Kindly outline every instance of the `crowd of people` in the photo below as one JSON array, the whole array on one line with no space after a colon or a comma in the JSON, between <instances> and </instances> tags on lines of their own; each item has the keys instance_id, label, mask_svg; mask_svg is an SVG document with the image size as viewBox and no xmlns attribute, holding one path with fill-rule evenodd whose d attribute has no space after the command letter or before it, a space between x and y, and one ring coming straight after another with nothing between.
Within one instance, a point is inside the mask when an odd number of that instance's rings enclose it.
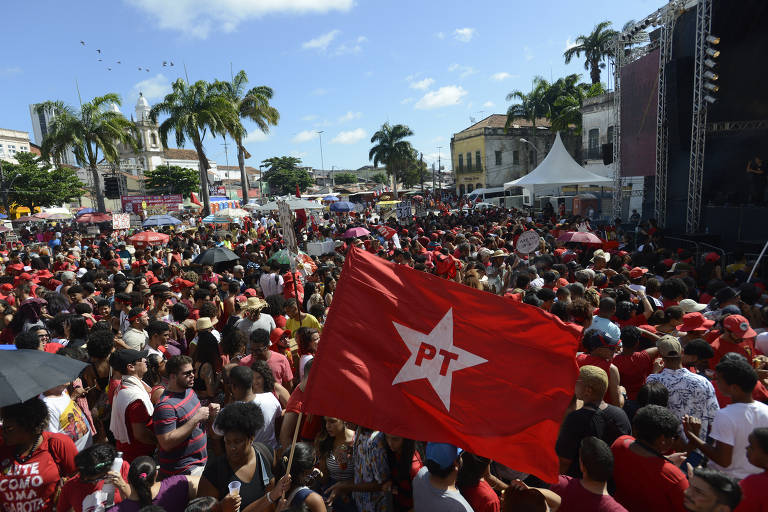
<instances>
[{"instance_id":1,"label":"crowd of people","mask_svg":"<svg viewBox=\"0 0 768 512\"><path fill-rule=\"evenodd\" d=\"M249 229L215 230L203 227L173 233L168 245L133 248L120 231L91 237L63 224L31 233L2 252L0 342L18 349L43 350L89 363L77 379L0 410L0 502L5 512L190 511L333 510L337 512L458 511L758 511L768 508L768 350L768 308L761 274L749 282L746 258L724 267L717 253L698 255L666 248L663 234L651 221L613 250L557 241L558 231L578 230L585 219L534 219L520 212L494 208L482 211L444 209L402 224L394 218L383 220L371 211L306 224L296 230L299 241L334 241L335 251L301 261L296 271L272 257L285 246L276 216L254 217ZM339 418L302 415L309 378L346 254L354 245L395 263L460 283L508 301L511 316L520 303L543 309L578 336L578 379L555 446L540 446L541 451L557 452L560 479L551 484L450 444L402 438ZM218 245L230 248L240 260L217 265L196 266L194 257ZM538 247L528 254L517 250L517 238L530 229L541 235ZM371 235L347 239L341 235L352 227L366 227ZM44 232L47 242L31 243Z\"/></svg>"}]
</instances>

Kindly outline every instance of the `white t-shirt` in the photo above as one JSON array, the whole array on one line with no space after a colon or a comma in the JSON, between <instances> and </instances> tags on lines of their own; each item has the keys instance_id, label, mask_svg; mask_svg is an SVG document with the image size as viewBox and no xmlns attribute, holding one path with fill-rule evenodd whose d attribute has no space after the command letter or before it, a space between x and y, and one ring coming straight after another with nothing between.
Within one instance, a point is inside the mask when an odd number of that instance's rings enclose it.
<instances>
[{"instance_id":1,"label":"white t-shirt","mask_svg":"<svg viewBox=\"0 0 768 512\"><path fill-rule=\"evenodd\" d=\"M272 316L266 313L262 312L257 320L253 321L248 318L243 318L239 320L234 324L235 328L239 330L249 337L251 333L258 329L264 330L269 333L277 327Z\"/></svg>"},{"instance_id":2,"label":"white t-shirt","mask_svg":"<svg viewBox=\"0 0 768 512\"><path fill-rule=\"evenodd\" d=\"M284 281L281 275L274 273L264 273L259 280L259 285L265 298L274 295L281 294L283 290Z\"/></svg>"},{"instance_id":3,"label":"white t-shirt","mask_svg":"<svg viewBox=\"0 0 768 512\"><path fill-rule=\"evenodd\" d=\"M252 402L256 404L261 409L264 419L264 425L256 434L254 440L263 443L273 449L277 448L278 444L276 439L275 426L276 421L282 414L282 409L280 403L272 392L261 393L256 394Z\"/></svg>"},{"instance_id":4,"label":"white t-shirt","mask_svg":"<svg viewBox=\"0 0 768 512\"><path fill-rule=\"evenodd\" d=\"M760 402L750 403L733 403L718 411L715 415L710 436L716 440L732 446L733 452L731 465L725 468L711 461L709 466L740 480L750 475L763 472L763 470L749 463L746 454L746 448L748 444L748 437L755 428L768 427L768 406Z\"/></svg>"},{"instance_id":5,"label":"white t-shirt","mask_svg":"<svg viewBox=\"0 0 768 512\"><path fill-rule=\"evenodd\" d=\"M46 430L51 432L64 434L71 438L79 451L86 449L92 444L92 438L89 424L85 415L78 405L74 402L66 390L63 390L61 395L57 396L50 396L40 395L40 397L46 404L49 414L49 420Z\"/></svg>"},{"instance_id":6,"label":"white t-shirt","mask_svg":"<svg viewBox=\"0 0 768 512\"><path fill-rule=\"evenodd\" d=\"M308 361L312 360L315 356L312 354L305 354L300 357L299 371L300 369L300 378L303 378L304 374L304 369Z\"/></svg>"},{"instance_id":7,"label":"white t-shirt","mask_svg":"<svg viewBox=\"0 0 768 512\"><path fill-rule=\"evenodd\" d=\"M764 355L768 355L768 332L762 332L757 335L755 342L755 347L760 353Z\"/></svg>"}]
</instances>

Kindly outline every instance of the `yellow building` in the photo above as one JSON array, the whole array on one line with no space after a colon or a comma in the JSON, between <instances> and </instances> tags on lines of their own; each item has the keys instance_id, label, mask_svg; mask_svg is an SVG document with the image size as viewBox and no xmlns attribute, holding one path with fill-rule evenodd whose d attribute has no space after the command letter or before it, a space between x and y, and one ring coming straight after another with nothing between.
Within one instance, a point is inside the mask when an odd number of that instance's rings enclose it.
<instances>
[{"instance_id":1,"label":"yellow building","mask_svg":"<svg viewBox=\"0 0 768 512\"><path fill-rule=\"evenodd\" d=\"M483 188L485 184L484 158L485 150L485 137L482 129L470 129L457 133L452 139L451 144L452 166L454 171L457 194L462 195L470 192L477 188Z\"/></svg>"}]
</instances>

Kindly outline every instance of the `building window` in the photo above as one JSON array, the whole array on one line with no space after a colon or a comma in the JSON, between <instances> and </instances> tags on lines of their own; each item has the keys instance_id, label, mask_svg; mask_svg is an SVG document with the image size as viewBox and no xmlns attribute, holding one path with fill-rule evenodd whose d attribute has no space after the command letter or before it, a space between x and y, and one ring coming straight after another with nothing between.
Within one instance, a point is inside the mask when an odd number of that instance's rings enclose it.
<instances>
[{"instance_id":1,"label":"building window","mask_svg":"<svg viewBox=\"0 0 768 512\"><path fill-rule=\"evenodd\" d=\"M495 165L502 165L502 151L495 151Z\"/></svg>"},{"instance_id":2,"label":"building window","mask_svg":"<svg viewBox=\"0 0 768 512\"><path fill-rule=\"evenodd\" d=\"M606 143L611 144L609 143L613 143L614 133L614 126L608 126L607 131L607 138Z\"/></svg>"},{"instance_id":3,"label":"building window","mask_svg":"<svg viewBox=\"0 0 768 512\"><path fill-rule=\"evenodd\" d=\"M481 155L480 151L476 151L475 155L476 165L476 169L478 172L482 172L481 159Z\"/></svg>"},{"instance_id":4,"label":"building window","mask_svg":"<svg viewBox=\"0 0 768 512\"><path fill-rule=\"evenodd\" d=\"M465 186L464 184L460 184L459 187L459 195L462 196L465 194Z\"/></svg>"},{"instance_id":5,"label":"building window","mask_svg":"<svg viewBox=\"0 0 768 512\"><path fill-rule=\"evenodd\" d=\"M513 153L513 165L519 165L520 163L519 156L519 152L518 150L514 150Z\"/></svg>"},{"instance_id":6,"label":"building window","mask_svg":"<svg viewBox=\"0 0 768 512\"><path fill-rule=\"evenodd\" d=\"M157 136L153 133L151 133L151 143L153 146L157 146Z\"/></svg>"},{"instance_id":7,"label":"building window","mask_svg":"<svg viewBox=\"0 0 768 512\"><path fill-rule=\"evenodd\" d=\"M462 173L464 170L464 168L463 155L459 154L461 155L458 155L458 172Z\"/></svg>"},{"instance_id":8,"label":"building window","mask_svg":"<svg viewBox=\"0 0 768 512\"><path fill-rule=\"evenodd\" d=\"M468 172L472 172L473 167L472 166L472 156L471 152L467 152L466 155L466 160L467 168Z\"/></svg>"},{"instance_id":9,"label":"building window","mask_svg":"<svg viewBox=\"0 0 768 512\"><path fill-rule=\"evenodd\" d=\"M474 189L473 185L472 184L468 184L467 187L467 192L468 194L472 192Z\"/></svg>"},{"instance_id":10,"label":"building window","mask_svg":"<svg viewBox=\"0 0 768 512\"><path fill-rule=\"evenodd\" d=\"M599 135L599 128L589 130L588 135L588 151L587 158L592 160L601 158L600 142Z\"/></svg>"}]
</instances>

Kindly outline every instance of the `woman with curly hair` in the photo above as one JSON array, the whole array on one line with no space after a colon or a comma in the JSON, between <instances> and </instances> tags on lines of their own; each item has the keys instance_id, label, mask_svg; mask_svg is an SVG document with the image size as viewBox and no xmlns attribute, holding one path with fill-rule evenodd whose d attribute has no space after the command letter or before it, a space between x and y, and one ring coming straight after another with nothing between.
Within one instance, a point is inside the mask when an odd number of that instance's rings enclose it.
<instances>
[{"instance_id":1,"label":"woman with curly hair","mask_svg":"<svg viewBox=\"0 0 768 512\"><path fill-rule=\"evenodd\" d=\"M283 492L285 480L276 486L271 470L273 461L272 451L261 443L254 443L256 433L263 427L264 419L260 408L252 402L235 402L222 409L217 416L213 427L215 432L221 433L224 443L224 455L209 457L199 483L198 496L211 496L219 500L230 495L228 487L230 482L240 482L239 496L243 510L253 504L256 509L277 501Z\"/></svg>"},{"instance_id":2,"label":"woman with curly hair","mask_svg":"<svg viewBox=\"0 0 768 512\"><path fill-rule=\"evenodd\" d=\"M113 488L113 496L100 496L95 492L102 490L105 479L118 453L111 444L103 443L94 445L77 454L74 459L79 473L64 484L58 501L57 510L66 511L82 512L84 503L88 511L94 507L102 506L109 507L112 503L116 504L122 502L122 496L117 488ZM119 472L123 478L127 480L130 466L127 461L123 461Z\"/></svg>"},{"instance_id":3,"label":"woman with curly hair","mask_svg":"<svg viewBox=\"0 0 768 512\"><path fill-rule=\"evenodd\" d=\"M218 342L215 336L211 333L207 331L200 331L196 350L193 358L194 362L193 365L195 372L195 379L193 388L203 405L207 405L210 401L216 397L220 387L221 377L221 362Z\"/></svg>"},{"instance_id":4,"label":"woman with curly hair","mask_svg":"<svg viewBox=\"0 0 768 512\"><path fill-rule=\"evenodd\" d=\"M323 475L322 488L326 489L338 482L347 482L351 484L354 476L352 462L352 450L356 431L347 427L343 420L331 417L325 417L321 425L321 430L314 442L318 463L318 467ZM333 509L342 512L353 512L357 510L350 496L341 496L332 502Z\"/></svg>"},{"instance_id":5,"label":"woman with curly hair","mask_svg":"<svg viewBox=\"0 0 768 512\"><path fill-rule=\"evenodd\" d=\"M118 472L109 471L104 482L112 483L124 497L123 501L111 509L112 512L137 512L142 508L154 505L161 507L167 512L184 512L188 502L196 496L199 477L183 475L172 475L160 481L157 479L158 473L158 467L153 458L146 456L139 456L130 464L127 483Z\"/></svg>"},{"instance_id":6,"label":"woman with curly hair","mask_svg":"<svg viewBox=\"0 0 768 512\"><path fill-rule=\"evenodd\" d=\"M4 462L0 476L0 486L4 489L25 489L33 467L38 473L35 478L39 481L33 493L20 492L4 493L2 500L5 510L34 510L38 512L52 512L55 508L55 500L61 480L76 473L75 456L78 450L71 438L64 434L43 431L50 420L47 405L40 398L36 397L21 403L7 406L0 409L0 417L3 423L2 434L4 442L0 448L0 461Z\"/></svg>"},{"instance_id":7,"label":"woman with curly hair","mask_svg":"<svg viewBox=\"0 0 768 512\"><path fill-rule=\"evenodd\" d=\"M313 359L317 351L320 338L320 334L317 329L308 327L300 327L295 333L295 338L298 344L299 362L299 378L302 378L304 373L304 367L309 360Z\"/></svg>"}]
</instances>

